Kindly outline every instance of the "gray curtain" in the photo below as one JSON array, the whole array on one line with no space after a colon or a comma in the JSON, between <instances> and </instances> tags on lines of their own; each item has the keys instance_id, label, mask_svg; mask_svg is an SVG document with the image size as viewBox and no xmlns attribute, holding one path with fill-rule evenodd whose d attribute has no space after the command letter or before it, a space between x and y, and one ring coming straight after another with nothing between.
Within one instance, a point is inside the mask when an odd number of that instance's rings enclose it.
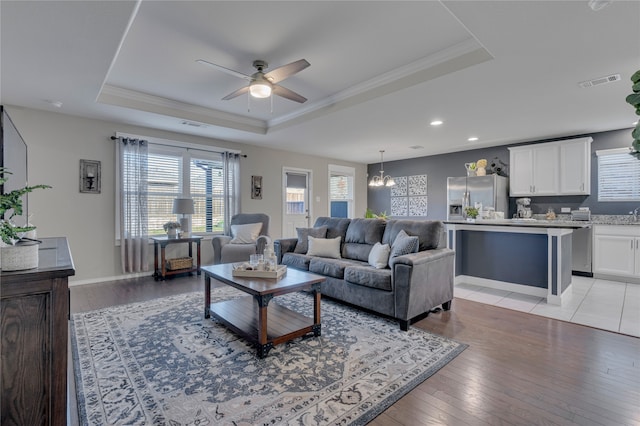
<instances>
[{"instance_id":1,"label":"gray curtain","mask_svg":"<svg viewBox=\"0 0 640 426\"><path fill-rule=\"evenodd\" d=\"M224 158L224 183L224 197L225 201L224 206L224 217L225 235L230 235L230 224L232 216L240 212L240 159L241 155L237 153L226 152L223 154Z\"/></svg>"},{"instance_id":2,"label":"gray curtain","mask_svg":"<svg viewBox=\"0 0 640 426\"><path fill-rule=\"evenodd\" d=\"M119 161L119 178L120 186L119 190L120 202L120 228L121 260L123 272L130 273L149 271L148 256L149 246L148 237L148 202L147 198L148 188L148 142L143 140L124 138L117 138L117 153Z\"/></svg>"}]
</instances>

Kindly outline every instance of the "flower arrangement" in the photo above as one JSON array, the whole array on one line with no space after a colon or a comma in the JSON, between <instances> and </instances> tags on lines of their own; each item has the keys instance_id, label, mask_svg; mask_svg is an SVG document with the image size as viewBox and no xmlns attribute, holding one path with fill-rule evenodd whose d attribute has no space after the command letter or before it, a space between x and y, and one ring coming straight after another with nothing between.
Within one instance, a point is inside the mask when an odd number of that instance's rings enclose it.
<instances>
[{"instance_id":1,"label":"flower arrangement","mask_svg":"<svg viewBox=\"0 0 640 426\"><path fill-rule=\"evenodd\" d=\"M167 232L170 230L172 230L179 229L181 226L179 222L170 222L172 221L168 222L163 225L163 229Z\"/></svg>"},{"instance_id":2,"label":"flower arrangement","mask_svg":"<svg viewBox=\"0 0 640 426\"><path fill-rule=\"evenodd\" d=\"M8 193L0 194L0 238L5 245L14 245L18 242L24 239L24 234L37 228L35 226L29 225L21 227L16 225L11 220L14 216L18 216L23 213L22 196L36 189L41 189L52 188L48 185L34 185L14 190ZM3 185L8 179L7 175L12 174L5 168L0 166L0 185ZM6 218L6 213L11 211L10 215Z\"/></svg>"},{"instance_id":3,"label":"flower arrangement","mask_svg":"<svg viewBox=\"0 0 640 426\"><path fill-rule=\"evenodd\" d=\"M485 159L481 159L476 162L477 169L478 168L485 168L487 165L487 160Z\"/></svg>"}]
</instances>

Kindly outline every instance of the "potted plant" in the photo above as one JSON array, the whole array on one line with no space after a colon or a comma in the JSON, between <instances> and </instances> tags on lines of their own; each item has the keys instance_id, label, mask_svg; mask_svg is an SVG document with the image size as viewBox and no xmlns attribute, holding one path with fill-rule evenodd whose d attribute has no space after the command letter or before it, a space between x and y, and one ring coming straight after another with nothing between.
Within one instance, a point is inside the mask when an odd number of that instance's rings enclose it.
<instances>
[{"instance_id":1,"label":"potted plant","mask_svg":"<svg viewBox=\"0 0 640 426\"><path fill-rule=\"evenodd\" d=\"M177 230L181 228L181 226L179 222L172 221L165 223L163 226L163 228L169 237L176 237L177 234Z\"/></svg>"},{"instance_id":2,"label":"potted plant","mask_svg":"<svg viewBox=\"0 0 640 426\"><path fill-rule=\"evenodd\" d=\"M633 106L635 109L636 115L640 115L640 69L632 75L631 80L633 84L632 89L634 93L631 94L626 97L626 102ZM630 149L632 155L636 156L636 158L640 159L640 121L638 123L632 132L632 144Z\"/></svg>"},{"instance_id":3,"label":"potted plant","mask_svg":"<svg viewBox=\"0 0 640 426\"><path fill-rule=\"evenodd\" d=\"M386 212L377 213L377 214L372 210L369 208L367 208L364 217L367 218L378 218L386 220L388 219L388 216Z\"/></svg>"},{"instance_id":4,"label":"potted plant","mask_svg":"<svg viewBox=\"0 0 640 426\"><path fill-rule=\"evenodd\" d=\"M479 213L479 211L477 208L468 206L464 209L467 220L471 219L472 221L476 219Z\"/></svg>"},{"instance_id":5,"label":"potted plant","mask_svg":"<svg viewBox=\"0 0 640 426\"><path fill-rule=\"evenodd\" d=\"M34 268L38 266L38 245L39 241L25 237L25 234L36 229L36 227L29 224L25 226L18 226L11 220L16 216L22 215L23 211L22 196L36 189L52 188L47 185L36 185L34 186L29 186L6 193L0 195L0 251L1 255L0 264L1 269L5 271L10 271L28 269ZM0 167L0 185L4 185L8 179L7 175L11 174L6 168Z\"/></svg>"}]
</instances>

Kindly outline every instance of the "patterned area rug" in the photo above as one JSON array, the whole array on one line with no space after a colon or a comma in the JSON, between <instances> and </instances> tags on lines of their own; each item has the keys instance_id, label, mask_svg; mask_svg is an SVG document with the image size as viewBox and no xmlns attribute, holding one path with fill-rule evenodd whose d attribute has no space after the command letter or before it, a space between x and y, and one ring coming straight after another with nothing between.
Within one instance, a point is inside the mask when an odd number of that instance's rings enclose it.
<instances>
[{"instance_id":1,"label":"patterned area rug","mask_svg":"<svg viewBox=\"0 0 640 426\"><path fill-rule=\"evenodd\" d=\"M432 375L465 349L466 345L413 328L406 332L399 331L399 324L322 299L322 336L300 338L273 348L266 359L258 359L254 348L215 320L203 318L203 295L199 292L72 315L73 356L81 424L92 425L290 425L366 424L416 386ZM310 294L296 293L276 298L270 303L278 303L312 317L312 303ZM243 295L233 288L217 288L212 291L212 302Z\"/></svg>"}]
</instances>

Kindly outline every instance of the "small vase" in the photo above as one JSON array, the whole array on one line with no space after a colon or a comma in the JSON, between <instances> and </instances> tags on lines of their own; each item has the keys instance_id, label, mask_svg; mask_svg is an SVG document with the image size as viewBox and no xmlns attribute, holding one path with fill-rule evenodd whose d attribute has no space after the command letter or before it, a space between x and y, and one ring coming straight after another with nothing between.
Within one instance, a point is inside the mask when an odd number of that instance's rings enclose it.
<instances>
[{"instance_id":1,"label":"small vase","mask_svg":"<svg viewBox=\"0 0 640 426\"><path fill-rule=\"evenodd\" d=\"M167 230L167 234L169 238L176 238L177 234L177 230L174 228L172 228Z\"/></svg>"}]
</instances>

